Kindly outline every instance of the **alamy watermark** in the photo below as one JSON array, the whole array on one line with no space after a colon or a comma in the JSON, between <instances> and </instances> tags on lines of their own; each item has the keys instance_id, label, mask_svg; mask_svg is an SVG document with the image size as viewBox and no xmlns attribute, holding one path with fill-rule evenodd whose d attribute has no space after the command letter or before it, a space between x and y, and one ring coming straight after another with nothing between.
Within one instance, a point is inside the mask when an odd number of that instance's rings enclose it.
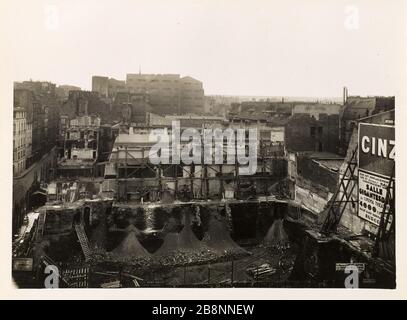
<instances>
[{"instance_id":1,"label":"alamy watermark","mask_svg":"<svg viewBox=\"0 0 407 320\"><path fill-rule=\"evenodd\" d=\"M44 282L44 287L50 289L59 288L59 270L57 266L53 265L47 265L44 270L44 273L49 275L45 277Z\"/></svg>"},{"instance_id":2,"label":"alamy watermark","mask_svg":"<svg viewBox=\"0 0 407 320\"><path fill-rule=\"evenodd\" d=\"M257 150L258 146L257 133L257 129L236 129L228 128L224 130L217 128L213 129L207 128L200 130L193 128L188 128L181 130L180 121L172 121L171 134L165 129L155 129L151 131L149 138L150 141L155 143L149 151L149 158L151 163L155 165L162 164L178 164L182 163L188 165L192 164L199 165L206 164L227 164L232 165L239 164L239 175L253 175L257 169ZM226 163L225 162L225 152L226 154Z\"/></svg>"},{"instance_id":3,"label":"alamy watermark","mask_svg":"<svg viewBox=\"0 0 407 320\"><path fill-rule=\"evenodd\" d=\"M345 278L344 284L345 288L352 289L359 288L359 273L360 271L358 267L354 265L348 265L347 267L346 265L344 272L349 275Z\"/></svg>"}]
</instances>

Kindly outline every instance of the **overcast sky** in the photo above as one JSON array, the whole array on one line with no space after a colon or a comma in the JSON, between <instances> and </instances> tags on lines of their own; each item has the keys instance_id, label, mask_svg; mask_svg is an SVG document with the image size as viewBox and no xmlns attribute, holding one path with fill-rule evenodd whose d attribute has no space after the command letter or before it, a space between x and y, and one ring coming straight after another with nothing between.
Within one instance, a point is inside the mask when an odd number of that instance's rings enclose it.
<instances>
[{"instance_id":1,"label":"overcast sky","mask_svg":"<svg viewBox=\"0 0 407 320\"><path fill-rule=\"evenodd\" d=\"M8 1L4 21L7 41L6 68L12 71L15 80L48 80L56 83L77 85L85 89L91 89L91 75L104 75L124 80L126 73L136 73L140 66L142 73L177 73L194 77L202 81L206 94L222 94L296 96L341 96L343 85L347 86L350 94L366 94L394 95L396 83L401 73L402 44L406 41L405 6L403 1L302 1L209 1L151 1L57 0L49 1L32 0L28 1Z\"/></svg>"}]
</instances>

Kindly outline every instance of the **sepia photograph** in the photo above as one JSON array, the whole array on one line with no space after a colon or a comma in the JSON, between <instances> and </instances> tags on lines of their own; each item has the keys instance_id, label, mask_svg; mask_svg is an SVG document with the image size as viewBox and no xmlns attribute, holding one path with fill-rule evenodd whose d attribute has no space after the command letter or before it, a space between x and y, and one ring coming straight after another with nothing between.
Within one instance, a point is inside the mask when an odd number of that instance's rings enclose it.
<instances>
[{"instance_id":1,"label":"sepia photograph","mask_svg":"<svg viewBox=\"0 0 407 320\"><path fill-rule=\"evenodd\" d=\"M401 74L405 71L406 7L403 1L180 1L93 1L36 0L32 1L4 1L5 60L7 97L12 99L2 107L9 115L4 139L12 149L12 162L0 165L12 182L3 184L12 197L3 203L12 209L2 211L10 219L2 227L9 230L6 252L9 257L10 286L16 289L86 289L201 288L356 289L398 289L397 243L400 220L396 219L396 116L400 103Z\"/></svg>"}]
</instances>

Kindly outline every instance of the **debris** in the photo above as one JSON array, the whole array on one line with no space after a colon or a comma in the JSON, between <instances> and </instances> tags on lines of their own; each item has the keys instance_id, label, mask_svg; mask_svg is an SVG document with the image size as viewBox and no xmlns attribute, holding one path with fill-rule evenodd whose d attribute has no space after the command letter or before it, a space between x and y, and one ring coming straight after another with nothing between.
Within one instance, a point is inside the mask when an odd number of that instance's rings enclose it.
<instances>
[{"instance_id":1,"label":"debris","mask_svg":"<svg viewBox=\"0 0 407 320\"><path fill-rule=\"evenodd\" d=\"M267 263L266 263L256 267L250 267L246 269L246 273L256 279L262 278L266 278L274 274L277 270L271 266Z\"/></svg>"},{"instance_id":2,"label":"debris","mask_svg":"<svg viewBox=\"0 0 407 320\"><path fill-rule=\"evenodd\" d=\"M119 246L114 249L111 253L115 256L122 257L149 257L150 255L144 247L140 243L137 238L139 231L135 226L131 224L126 229L127 234L124 239Z\"/></svg>"},{"instance_id":3,"label":"debris","mask_svg":"<svg viewBox=\"0 0 407 320\"><path fill-rule=\"evenodd\" d=\"M270 247L279 250L279 251L287 249L290 247L289 240L284 228L282 219L276 219L271 226L268 231L264 239L264 243L266 247Z\"/></svg>"}]
</instances>

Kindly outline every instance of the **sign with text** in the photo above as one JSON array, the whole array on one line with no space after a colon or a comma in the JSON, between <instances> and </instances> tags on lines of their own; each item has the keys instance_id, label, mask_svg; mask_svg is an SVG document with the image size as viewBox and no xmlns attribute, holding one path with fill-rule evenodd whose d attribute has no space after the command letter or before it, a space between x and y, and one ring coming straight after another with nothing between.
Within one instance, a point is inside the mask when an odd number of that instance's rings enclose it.
<instances>
[{"instance_id":1,"label":"sign with text","mask_svg":"<svg viewBox=\"0 0 407 320\"><path fill-rule=\"evenodd\" d=\"M368 172L363 171L359 169L359 205L358 216L372 223L377 226L379 226L382 213L386 197L387 187L389 183L389 179L372 174Z\"/></svg>"},{"instance_id":2,"label":"sign with text","mask_svg":"<svg viewBox=\"0 0 407 320\"><path fill-rule=\"evenodd\" d=\"M359 168L365 171L386 177L390 177L391 175L395 159L395 131L394 126L359 123Z\"/></svg>"},{"instance_id":3,"label":"sign with text","mask_svg":"<svg viewBox=\"0 0 407 320\"><path fill-rule=\"evenodd\" d=\"M394 126L360 123L359 126L359 159L358 182L359 189L358 194L358 216L368 221L377 226L380 224L381 214L383 211L387 190L394 165L395 157L395 133Z\"/></svg>"}]
</instances>

